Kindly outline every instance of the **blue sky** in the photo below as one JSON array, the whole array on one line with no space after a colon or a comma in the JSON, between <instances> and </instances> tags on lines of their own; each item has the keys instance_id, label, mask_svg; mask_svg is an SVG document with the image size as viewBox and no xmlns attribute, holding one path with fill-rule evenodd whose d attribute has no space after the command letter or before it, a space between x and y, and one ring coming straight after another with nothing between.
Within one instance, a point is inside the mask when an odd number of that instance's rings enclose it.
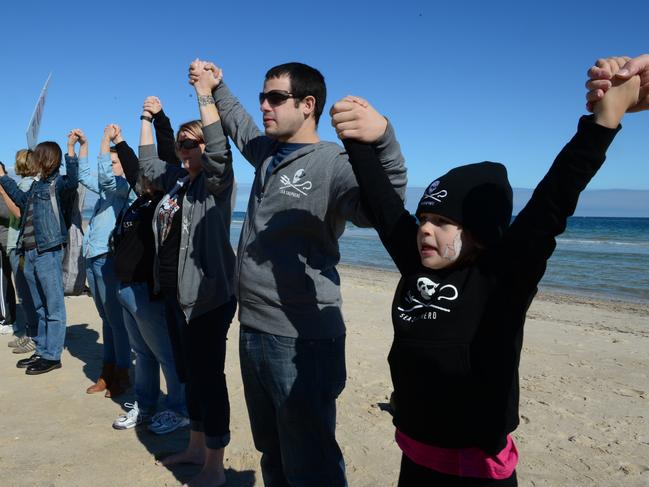
<instances>
[{"instance_id":1,"label":"blue sky","mask_svg":"<svg viewBox=\"0 0 649 487\"><path fill-rule=\"evenodd\" d=\"M81 126L89 136L91 156L97 155L104 125L113 122L120 124L130 145L137 146L141 104L146 95L159 95L174 125L197 117L196 100L186 78L187 65L196 57L212 60L224 69L224 79L260 123L257 97L266 69L278 63L297 60L313 65L324 73L329 90L327 106L348 93L365 97L392 120L406 157L411 186L422 186L455 165L491 159L506 164L514 187L534 188L556 154L573 133L579 116L584 113L585 72L598 56L620 54L636 55L649 50L644 19L649 18L649 1L624 1L628 14L617 12L615 2L441 2L405 0L398 2L367 1L325 2L118 2L63 5L53 2L23 2L4 5L0 28L0 159L12 166L14 152L25 145L25 130L47 73L53 72L39 140L55 140L63 146L68 129ZM605 166L591 183L590 189L649 189L649 158L647 154L649 114L631 114L612 148ZM235 171L240 182L251 182L254 174L235 149ZM320 133L323 139L335 139L327 117L323 116Z\"/></svg>"}]
</instances>

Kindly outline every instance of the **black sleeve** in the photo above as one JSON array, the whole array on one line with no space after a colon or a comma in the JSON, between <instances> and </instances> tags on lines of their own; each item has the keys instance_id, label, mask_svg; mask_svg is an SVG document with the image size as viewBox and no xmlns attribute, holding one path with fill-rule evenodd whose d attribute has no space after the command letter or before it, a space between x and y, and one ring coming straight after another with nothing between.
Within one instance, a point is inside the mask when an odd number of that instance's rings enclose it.
<instances>
[{"instance_id":1,"label":"black sleeve","mask_svg":"<svg viewBox=\"0 0 649 487\"><path fill-rule=\"evenodd\" d=\"M139 174L139 166L138 157L130 146L124 141L122 141L115 146L119 158L126 178L131 188L135 187Z\"/></svg>"},{"instance_id":2,"label":"black sleeve","mask_svg":"<svg viewBox=\"0 0 649 487\"><path fill-rule=\"evenodd\" d=\"M584 116L579 121L577 133L560 152L546 175L537 186L530 200L518 215L505 235L500 249L501 261L505 259L510 263L504 267L520 289L529 291L535 288L545 272L546 264L556 246L556 237L565 231L567 220L575 211L579 196L604 162L606 151L621 127L610 129L597 124L592 116Z\"/></svg>"},{"instance_id":3,"label":"black sleeve","mask_svg":"<svg viewBox=\"0 0 649 487\"><path fill-rule=\"evenodd\" d=\"M153 123L155 130L156 141L157 145L158 157L169 164L179 166L181 162L175 151L175 145L174 132L172 128L170 120L166 115L162 109L158 113L153 116Z\"/></svg>"},{"instance_id":4,"label":"black sleeve","mask_svg":"<svg viewBox=\"0 0 649 487\"><path fill-rule=\"evenodd\" d=\"M368 217L376 229L383 244L401 273L406 275L421 265L416 239L418 225L415 219L405 208L402 200L393 187L383 168L373 147L369 145L349 140L342 140L359 186L363 208Z\"/></svg>"}]
</instances>

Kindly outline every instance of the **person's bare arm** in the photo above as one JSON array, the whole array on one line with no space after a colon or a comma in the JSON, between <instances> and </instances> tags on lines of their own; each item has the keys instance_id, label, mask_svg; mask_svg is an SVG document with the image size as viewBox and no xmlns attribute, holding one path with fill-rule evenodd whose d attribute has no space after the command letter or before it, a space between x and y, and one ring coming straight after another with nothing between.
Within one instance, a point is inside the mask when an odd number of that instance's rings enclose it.
<instances>
[{"instance_id":1,"label":"person's bare arm","mask_svg":"<svg viewBox=\"0 0 649 487\"><path fill-rule=\"evenodd\" d=\"M17 218L20 218L21 214L20 208L16 205L6 192L2 186L0 186L0 195L4 201L9 210L11 214Z\"/></svg>"}]
</instances>

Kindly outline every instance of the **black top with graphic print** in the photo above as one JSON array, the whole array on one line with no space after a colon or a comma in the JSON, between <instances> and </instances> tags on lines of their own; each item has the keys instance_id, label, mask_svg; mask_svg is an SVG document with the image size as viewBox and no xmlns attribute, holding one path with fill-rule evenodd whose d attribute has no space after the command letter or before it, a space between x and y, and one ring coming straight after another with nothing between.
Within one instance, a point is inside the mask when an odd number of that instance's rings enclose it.
<instances>
[{"instance_id":1,"label":"black top with graphic print","mask_svg":"<svg viewBox=\"0 0 649 487\"><path fill-rule=\"evenodd\" d=\"M180 246L181 232L182 206L185 194L187 190L187 185L184 185L181 189L170 197L167 195L164 196L157 215L159 232L158 238L159 246L158 254L159 262L159 281L161 289L176 289L178 280L178 259Z\"/></svg>"},{"instance_id":2,"label":"black top with graphic print","mask_svg":"<svg viewBox=\"0 0 649 487\"><path fill-rule=\"evenodd\" d=\"M395 337L388 359L395 392L395 425L403 433L423 443L446 448L478 447L491 454L497 453L506 445L506 436L518 426L519 383L518 372L525 316L556 243L555 238L565 230L568 216L573 215L579 195L604 161L606 150L617 132L596 124L592 117L582 117L577 133L561 152L525 207L515 219L501 240L485 250L474 263L463 267L436 271L422 266L416 242L418 225L395 193L370 146L348 141L344 143L360 187L364 206L373 219L382 241L402 275L391 306Z\"/></svg>"}]
</instances>

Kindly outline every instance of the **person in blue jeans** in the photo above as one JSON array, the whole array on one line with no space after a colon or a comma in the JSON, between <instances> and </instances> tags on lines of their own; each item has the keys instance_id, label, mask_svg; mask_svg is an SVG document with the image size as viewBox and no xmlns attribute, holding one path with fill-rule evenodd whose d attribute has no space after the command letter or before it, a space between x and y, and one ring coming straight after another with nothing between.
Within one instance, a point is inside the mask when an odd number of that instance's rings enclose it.
<instances>
[{"instance_id":1,"label":"person in blue jeans","mask_svg":"<svg viewBox=\"0 0 649 487\"><path fill-rule=\"evenodd\" d=\"M109 252L109 238L119 214L126 209L135 198L125 178L117 154L110 149L110 136L111 125L105 128L101 143L97 178L91 177L88 161L88 142L84 133L78 129L71 130L68 137L68 154L74 155L75 143L79 142L79 180L86 188L99 196L94 208L83 243L83 254L86 260L86 273L89 287L102 323L103 347L103 365L101 374L97 382L86 389L89 394L105 391L105 397L115 397L125 392L130 386L129 374L131 349L122 311L122 307L118 299L119 280L115 274L113 259Z\"/></svg>"},{"instance_id":2,"label":"person in blue jeans","mask_svg":"<svg viewBox=\"0 0 649 487\"><path fill-rule=\"evenodd\" d=\"M23 271L20 261L19 251L16 247L21 221L20 209L9 197L3 189L1 193L11 212L7 241L7 251L16 286L16 294L22 310L22 317L14 322L14 334L18 336L7 345L13 348L13 353L26 353L35 351L35 344L33 339L37 334L38 318ZM34 166L31 149L21 149L16 154L14 167L16 174L22 178L18 183L18 188L25 192L29 190L38 171Z\"/></svg>"},{"instance_id":3,"label":"person in blue jeans","mask_svg":"<svg viewBox=\"0 0 649 487\"><path fill-rule=\"evenodd\" d=\"M24 273L38 316L38 332L34 340L36 344L36 351L31 357L18 361L17 367L26 369L26 375L36 375L49 372L61 367L61 356L64 344L66 328L66 315L62 274L63 245L67 243L67 230L61 205L62 197L68 193L76 191L78 184L78 162L76 158L66 156L66 176L59 175L62 153L61 148L54 142L47 141L36 145L32 156L39 173L29 191L21 191L13 179L7 176L4 168L0 166L0 183L9 196L19 207L23 215L17 245L24 256Z\"/></svg>"},{"instance_id":4,"label":"person in blue jeans","mask_svg":"<svg viewBox=\"0 0 649 487\"><path fill-rule=\"evenodd\" d=\"M120 128L115 125L110 137L114 143L127 180L135 189L138 197L128 209L121 215L113 232L113 251L116 274L120 282L118 298L123 307L124 319L132 348L136 355L135 370L135 400L132 404L126 403L127 412L119 416L113 423L114 428L120 430L129 429L143 423L150 423L147 428L157 434L166 434L189 424L185 396L185 386L181 382L178 375L166 319L164 302L161 295L153 291L153 264L155 252L154 237L151 224L156 206L162 196L139 172L139 162L135 153L122 138ZM174 154L168 163L179 165L174 152L173 130L157 98L149 97L144 103L154 117L160 158L167 154ZM160 393L160 368L164 374L167 387L165 409L155 414Z\"/></svg>"}]
</instances>

